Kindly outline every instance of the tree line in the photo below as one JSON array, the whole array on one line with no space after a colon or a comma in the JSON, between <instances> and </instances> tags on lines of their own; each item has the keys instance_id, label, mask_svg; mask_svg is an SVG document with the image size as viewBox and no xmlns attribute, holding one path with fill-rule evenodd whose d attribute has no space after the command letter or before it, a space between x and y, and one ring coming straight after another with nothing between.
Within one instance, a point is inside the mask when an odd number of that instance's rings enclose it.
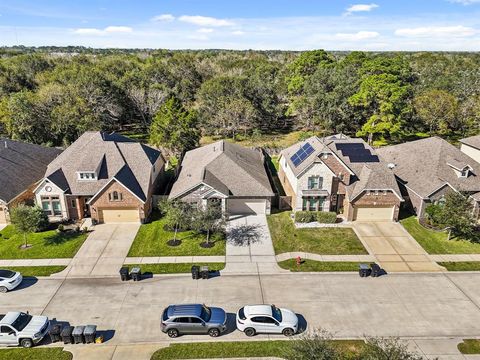
<instances>
[{"instance_id":1,"label":"tree line","mask_svg":"<svg viewBox=\"0 0 480 360\"><path fill-rule=\"evenodd\" d=\"M321 50L302 52L274 51L233 51L97 50L68 51L51 48L40 52L18 47L0 51L0 132L14 139L57 146L68 145L86 130L125 131L147 135L151 143L165 147L174 154L179 154L197 145L202 135L217 135L225 137L258 136L265 133L286 132L299 129L326 134L341 132L366 138L378 145L434 135L455 139L480 132L480 53L400 53L328 52Z\"/></svg>"}]
</instances>

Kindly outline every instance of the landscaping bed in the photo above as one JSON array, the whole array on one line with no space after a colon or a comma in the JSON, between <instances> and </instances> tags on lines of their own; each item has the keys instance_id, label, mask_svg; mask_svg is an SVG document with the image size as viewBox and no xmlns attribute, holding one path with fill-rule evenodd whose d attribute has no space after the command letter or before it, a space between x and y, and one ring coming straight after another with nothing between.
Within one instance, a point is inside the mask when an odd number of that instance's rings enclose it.
<instances>
[{"instance_id":1,"label":"landscaping bed","mask_svg":"<svg viewBox=\"0 0 480 360\"><path fill-rule=\"evenodd\" d=\"M480 354L480 339L463 339L463 342L459 344L458 345L457 347L459 351L463 354Z\"/></svg>"},{"instance_id":2,"label":"landscaping bed","mask_svg":"<svg viewBox=\"0 0 480 360\"><path fill-rule=\"evenodd\" d=\"M473 262L440 262L438 263L439 265L444 267L449 271L480 271L480 262L475 262L471 261Z\"/></svg>"},{"instance_id":3,"label":"landscaping bed","mask_svg":"<svg viewBox=\"0 0 480 360\"><path fill-rule=\"evenodd\" d=\"M170 246L166 243L174 238L174 231L169 231L164 229L166 224L164 218L160 218L159 213L154 213L154 220L150 223L141 225L141 226L129 251L128 257L166 256L208 256L225 255L225 236L222 234L213 234L210 239L215 245L210 248L204 248L199 245L206 240L206 236L202 234L198 234L193 231L185 231L177 233L177 238L181 240L181 244L177 246Z\"/></svg>"},{"instance_id":4,"label":"landscaping bed","mask_svg":"<svg viewBox=\"0 0 480 360\"><path fill-rule=\"evenodd\" d=\"M226 263L166 263L164 264L144 264L128 265L124 265L129 267L129 271L134 267L140 267L142 273L162 274L185 273L190 273L192 265L204 266L208 266L210 271L219 271L224 269Z\"/></svg>"},{"instance_id":5,"label":"landscaping bed","mask_svg":"<svg viewBox=\"0 0 480 360\"><path fill-rule=\"evenodd\" d=\"M368 254L367 250L365 249L355 233L351 228L339 227L317 228L307 228L295 229L293 222L290 218L290 212L283 212L267 216L268 223L276 255L287 252L306 252L327 255L357 255Z\"/></svg>"},{"instance_id":6,"label":"landscaping bed","mask_svg":"<svg viewBox=\"0 0 480 360\"><path fill-rule=\"evenodd\" d=\"M302 260L301 264L297 266L296 259L289 259L284 261L278 262L278 264L281 268L295 272L347 272L358 271L360 262L324 262L312 260Z\"/></svg>"},{"instance_id":7,"label":"landscaping bed","mask_svg":"<svg viewBox=\"0 0 480 360\"><path fill-rule=\"evenodd\" d=\"M412 215L399 221L405 228L425 250L428 254L473 254L480 253L480 243L475 243L459 238L453 238L448 241L448 233L429 229L426 228L419 223L416 217Z\"/></svg>"},{"instance_id":8,"label":"landscaping bed","mask_svg":"<svg viewBox=\"0 0 480 360\"><path fill-rule=\"evenodd\" d=\"M18 266L16 267L2 267L2 269L14 271L17 271L21 273L23 277L44 276L49 276L56 273L63 271L67 266Z\"/></svg>"},{"instance_id":9,"label":"landscaping bed","mask_svg":"<svg viewBox=\"0 0 480 360\"><path fill-rule=\"evenodd\" d=\"M73 357L72 353L63 350L63 348L57 347L53 347L49 348L44 348L22 349L0 349L0 360L26 360L24 359L33 360L71 360Z\"/></svg>"},{"instance_id":10,"label":"landscaping bed","mask_svg":"<svg viewBox=\"0 0 480 360\"><path fill-rule=\"evenodd\" d=\"M151 360L192 359L232 358L245 357L277 357L281 358L289 348L293 341L286 340L277 340L273 341L250 341L228 342L182 343L171 344L167 347L158 350L152 355ZM345 355L344 359L355 359L358 353L362 348L365 342L358 340L331 340Z\"/></svg>"},{"instance_id":11,"label":"landscaping bed","mask_svg":"<svg viewBox=\"0 0 480 360\"><path fill-rule=\"evenodd\" d=\"M19 249L24 243L24 239L22 234L17 233L13 225L9 225L0 232L0 259L39 259L62 258L73 258L87 237L87 233L65 232L58 232L55 230L50 230L31 234L27 236L27 242L32 246L27 249Z\"/></svg>"}]
</instances>

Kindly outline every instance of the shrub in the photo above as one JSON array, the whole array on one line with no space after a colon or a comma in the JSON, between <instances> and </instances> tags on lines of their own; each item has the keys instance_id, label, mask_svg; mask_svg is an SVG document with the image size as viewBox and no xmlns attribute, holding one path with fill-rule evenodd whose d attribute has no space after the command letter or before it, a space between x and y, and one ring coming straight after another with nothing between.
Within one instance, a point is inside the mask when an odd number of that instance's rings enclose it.
<instances>
[{"instance_id":1,"label":"shrub","mask_svg":"<svg viewBox=\"0 0 480 360\"><path fill-rule=\"evenodd\" d=\"M297 211L295 214L295 222L303 223L307 223L316 221L316 212L308 211Z\"/></svg>"},{"instance_id":2,"label":"shrub","mask_svg":"<svg viewBox=\"0 0 480 360\"><path fill-rule=\"evenodd\" d=\"M317 218L316 220L320 223L332 224L336 222L337 214L334 212L317 212Z\"/></svg>"},{"instance_id":3,"label":"shrub","mask_svg":"<svg viewBox=\"0 0 480 360\"><path fill-rule=\"evenodd\" d=\"M57 227L58 232L63 232L64 230L64 226L65 225L62 224L58 225L58 229Z\"/></svg>"}]
</instances>

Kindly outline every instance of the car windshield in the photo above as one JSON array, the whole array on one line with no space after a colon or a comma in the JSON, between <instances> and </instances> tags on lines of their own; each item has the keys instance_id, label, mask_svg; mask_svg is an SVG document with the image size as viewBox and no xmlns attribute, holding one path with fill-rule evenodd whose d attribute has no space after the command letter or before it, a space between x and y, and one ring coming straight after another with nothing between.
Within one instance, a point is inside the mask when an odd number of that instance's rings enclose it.
<instances>
[{"instance_id":1,"label":"car windshield","mask_svg":"<svg viewBox=\"0 0 480 360\"><path fill-rule=\"evenodd\" d=\"M202 309L201 318L206 322L208 322L210 320L211 316L211 309L208 307L204 305L203 304Z\"/></svg>"},{"instance_id":2,"label":"car windshield","mask_svg":"<svg viewBox=\"0 0 480 360\"><path fill-rule=\"evenodd\" d=\"M274 305L271 306L272 310L272 316L279 322L283 321L282 320L282 315L281 310Z\"/></svg>"},{"instance_id":3,"label":"car windshield","mask_svg":"<svg viewBox=\"0 0 480 360\"><path fill-rule=\"evenodd\" d=\"M16 273L9 270L0 270L0 278L12 278L15 274Z\"/></svg>"},{"instance_id":4,"label":"car windshield","mask_svg":"<svg viewBox=\"0 0 480 360\"><path fill-rule=\"evenodd\" d=\"M20 313L18 317L12 324L12 325L16 330L21 331L26 327L32 318L33 317L25 313Z\"/></svg>"}]
</instances>

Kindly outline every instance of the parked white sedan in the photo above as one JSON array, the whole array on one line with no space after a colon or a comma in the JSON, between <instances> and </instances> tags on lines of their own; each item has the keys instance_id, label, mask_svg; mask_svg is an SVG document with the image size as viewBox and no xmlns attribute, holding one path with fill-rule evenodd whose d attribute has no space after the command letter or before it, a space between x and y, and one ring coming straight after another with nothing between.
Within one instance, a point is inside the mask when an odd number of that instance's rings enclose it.
<instances>
[{"instance_id":1,"label":"parked white sedan","mask_svg":"<svg viewBox=\"0 0 480 360\"><path fill-rule=\"evenodd\" d=\"M274 305L247 305L237 311L236 319L237 329L244 332L248 336L253 336L258 333L278 334L282 334L286 336L292 336L298 331L298 317L293 311L283 308L279 308Z\"/></svg>"},{"instance_id":2,"label":"parked white sedan","mask_svg":"<svg viewBox=\"0 0 480 360\"><path fill-rule=\"evenodd\" d=\"M15 288L22 282L23 278L21 274L21 273L8 270L4 270L0 269L0 293L5 293L14 289Z\"/></svg>"}]
</instances>

